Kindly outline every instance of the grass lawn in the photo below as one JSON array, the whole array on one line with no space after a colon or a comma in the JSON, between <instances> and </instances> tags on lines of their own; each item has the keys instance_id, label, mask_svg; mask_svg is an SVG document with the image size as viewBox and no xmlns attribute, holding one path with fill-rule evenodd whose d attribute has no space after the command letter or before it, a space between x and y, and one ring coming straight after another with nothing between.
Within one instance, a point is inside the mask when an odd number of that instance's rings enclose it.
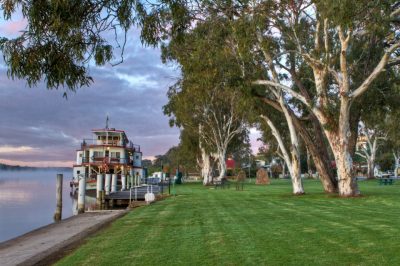
<instances>
[{"instance_id":1,"label":"grass lawn","mask_svg":"<svg viewBox=\"0 0 400 266\"><path fill-rule=\"evenodd\" d=\"M310 180L305 181L306 196L291 196L291 183L287 180L272 180L272 184L268 186L245 185L245 191L236 191L232 184L230 190L217 190L204 187L200 184L186 184L177 187L178 196L161 201L155 204L135 209L96 236L89 238L87 242L72 254L60 261L58 265L400 265L400 180L391 186L379 186L376 180L358 182L364 197L344 199L325 195L318 181Z\"/></svg>"}]
</instances>

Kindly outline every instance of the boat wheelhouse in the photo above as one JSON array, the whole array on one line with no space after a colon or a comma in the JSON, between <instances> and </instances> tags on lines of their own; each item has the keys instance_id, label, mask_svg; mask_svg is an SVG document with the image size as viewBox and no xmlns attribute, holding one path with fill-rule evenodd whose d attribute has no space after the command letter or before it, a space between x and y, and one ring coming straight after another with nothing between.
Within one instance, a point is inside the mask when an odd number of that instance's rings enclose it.
<instances>
[{"instance_id":1,"label":"boat wheelhouse","mask_svg":"<svg viewBox=\"0 0 400 266\"><path fill-rule=\"evenodd\" d=\"M86 177L86 190L96 189L97 177L109 174L117 177L122 189L125 189L127 183L132 184L134 179L139 180L143 177L142 158L142 153L139 146L132 143L128 138L123 130L118 130L107 126L103 129L92 129L92 139L83 139L80 149L76 151L76 164L73 165L73 181L76 186L80 177Z\"/></svg>"}]
</instances>

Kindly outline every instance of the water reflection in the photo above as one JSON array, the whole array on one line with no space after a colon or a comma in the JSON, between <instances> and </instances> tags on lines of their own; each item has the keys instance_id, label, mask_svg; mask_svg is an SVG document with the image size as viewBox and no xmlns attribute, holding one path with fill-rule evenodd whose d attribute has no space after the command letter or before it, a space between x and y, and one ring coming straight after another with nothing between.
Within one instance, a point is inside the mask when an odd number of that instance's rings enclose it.
<instances>
[{"instance_id":1,"label":"water reflection","mask_svg":"<svg viewBox=\"0 0 400 266\"><path fill-rule=\"evenodd\" d=\"M94 191L87 191L85 197L85 210L88 211L98 210L98 207L96 203L96 192ZM74 192L76 193L72 192L70 197L72 201L72 209L73 215L77 215L78 213L78 198L77 200L78 191L76 191Z\"/></svg>"},{"instance_id":2,"label":"water reflection","mask_svg":"<svg viewBox=\"0 0 400 266\"><path fill-rule=\"evenodd\" d=\"M70 194L71 190L69 184L72 171L64 172L48 170L44 171L0 171L0 242L7 240L53 222L53 216L56 205L56 174L60 173L64 174L63 189L63 202L62 219L67 218L74 214L77 207L76 198ZM93 205L90 203L96 200L89 195L87 198L89 208Z\"/></svg>"}]
</instances>

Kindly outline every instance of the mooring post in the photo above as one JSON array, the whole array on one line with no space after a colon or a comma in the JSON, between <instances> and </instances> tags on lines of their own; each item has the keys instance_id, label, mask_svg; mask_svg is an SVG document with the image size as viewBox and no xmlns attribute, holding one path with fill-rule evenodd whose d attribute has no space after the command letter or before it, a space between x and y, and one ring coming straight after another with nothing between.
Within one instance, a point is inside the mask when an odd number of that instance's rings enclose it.
<instances>
[{"instance_id":1,"label":"mooring post","mask_svg":"<svg viewBox=\"0 0 400 266\"><path fill-rule=\"evenodd\" d=\"M122 174L121 177L121 182L122 186L121 191L126 190L126 176Z\"/></svg>"},{"instance_id":2,"label":"mooring post","mask_svg":"<svg viewBox=\"0 0 400 266\"><path fill-rule=\"evenodd\" d=\"M132 188L128 189L130 190L129 202L129 206L131 206L132 202Z\"/></svg>"},{"instance_id":3,"label":"mooring post","mask_svg":"<svg viewBox=\"0 0 400 266\"><path fill-rule=\"evenodd\" d=\"M109 195L111 186L111 174L106 174L105 179L105 189L106 195Z\"/></svg>"},{"instance_id":4,"label":"mooring post","mask_svg":"<svg viewBox=\"0 0 400 266\"><path fill-rule=\"evenodd\" d=\"M105 191L101 191L101 209L104 209L105 207Z\"/></svg>"},{"instance_id":5,"label":"mooring post","mask_svg":"<svg viewBox=\"0 0 400 266\"><path fill-rule=\"evenodd\" d=\"M101 205L101 193L103 190L103 176L102 174L98 174L97 177L97 183L96 194L97 204L100 205Z\"/></svg>"},{"instance_id":6,"label":"mooring post","mask_svg":"<svg viewBox=\"0 0 400 266\"><path fill-rule=\"evenodd\" d=\"M63 174L57 174L56 181L56 209L54 215L54 220L56 221L60 221L62 218L62 190L63 178Z\"/></svg>"},{"instance_id":7,"label":"mooring post","mask_svg":"<svg viewBox=\"0 0 400 266\"><path fill-rule=\"evenodd\" d=\"M117 176L116 174L112 174L111 188L111 192L116 192L117 190Z\"/></svg>"},{"instance_id":8,"label":"mooring post","mask_svg":"<svg viewBox=\"0 0 400 266\"><path fill-rule=\"evenodd\" d=\"M85 209L85 202L86 184L86 179L84 175L83 175L79 177L79 181L78 196L78 214L84 213Z\"/></svg>"}]
</instances>

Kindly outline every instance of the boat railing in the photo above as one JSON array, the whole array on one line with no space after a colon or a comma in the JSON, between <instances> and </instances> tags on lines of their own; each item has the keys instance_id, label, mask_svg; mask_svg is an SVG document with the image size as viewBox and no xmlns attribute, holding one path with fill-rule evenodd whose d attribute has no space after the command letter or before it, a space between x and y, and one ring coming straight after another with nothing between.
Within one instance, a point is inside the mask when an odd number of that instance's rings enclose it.
<instances>
[{"instance_id":1,"label":"boat railing","mask_svg":"<svg viewBox=\"0 0 400 266\"><path fill-rule=\"evenodd\" d=\"M121 140L106 140L88 139L83 139L83 141L81 143L81 149L83 149L88 146L99 145L115 146L120 147L128 148L133 149L140 152L140 145L134 144L130 141L128 142Z\"/></svg>"},{"instance_id":2,"label":"boat railing","mask_svg":"<svg viewBox=\"0 0 400 266\"><path fill-rule=\"evenodd\" d=\"M125 158L111 157L97 157L94 156L90 157L82 157L82 163L97 163L116 164L132 164L133 162L134 161L129 158Z\"/></svg>"}]
</instances>

